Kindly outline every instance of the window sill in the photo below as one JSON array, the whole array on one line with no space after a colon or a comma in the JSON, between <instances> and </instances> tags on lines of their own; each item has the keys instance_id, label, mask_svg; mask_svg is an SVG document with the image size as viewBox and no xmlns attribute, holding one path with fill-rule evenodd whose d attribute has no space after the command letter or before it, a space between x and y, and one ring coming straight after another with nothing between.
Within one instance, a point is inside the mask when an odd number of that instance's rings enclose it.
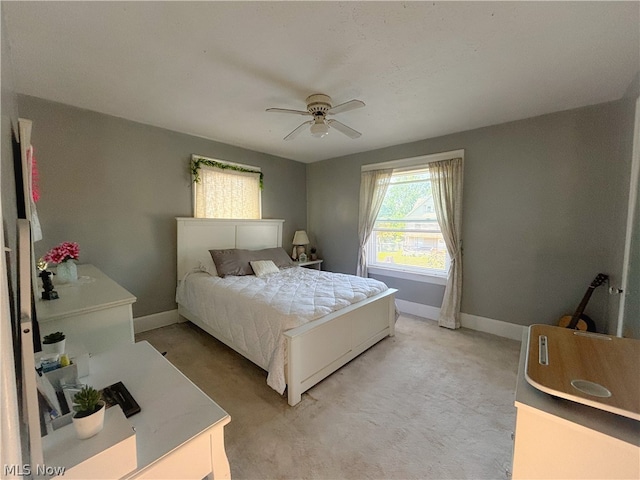
<instances>
[{"instance_id":1,"label":"window sill","mask_svg":"<svg viewBox=\"0 0 640 480\"><path fill-rule=\"evenodd\" d=\"M394 269L375 266L367 266L368 272L373 274L421 282L440 285L446 285L447 279L446 275L439 275L428 273L419 273L412 271L402 270L395 268Z\"/></svg>"}]
</instances>

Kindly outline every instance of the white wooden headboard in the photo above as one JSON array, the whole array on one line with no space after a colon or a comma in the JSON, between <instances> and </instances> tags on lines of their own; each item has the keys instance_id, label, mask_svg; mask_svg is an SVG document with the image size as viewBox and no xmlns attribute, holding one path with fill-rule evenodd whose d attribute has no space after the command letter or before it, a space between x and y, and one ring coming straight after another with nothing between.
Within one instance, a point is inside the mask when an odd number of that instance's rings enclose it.
<instances>
[{"instance_id":1,"label":"white wooden headboard","mask_svg":"<svg viewBox=\"0 0 640 480\"><path fill-rule=\"evenodd\" d=\"M187 218L179 217L177 221L177 278L180 282L186 273L202 264L209 266L214 266L209 250L235 248L255 250L282 246L282 231L284 220L280 219L245 220Z\"/></svg>"}]
</instances>

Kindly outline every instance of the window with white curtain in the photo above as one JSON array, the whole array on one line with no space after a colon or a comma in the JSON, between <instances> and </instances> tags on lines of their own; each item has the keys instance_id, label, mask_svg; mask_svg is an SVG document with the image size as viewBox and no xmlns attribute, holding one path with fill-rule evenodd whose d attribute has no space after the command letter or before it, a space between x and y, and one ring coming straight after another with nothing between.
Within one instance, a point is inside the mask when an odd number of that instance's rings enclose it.
<instances>
[{"instance_id":1,"label":"window with white curtain","mask_svg":"<svg viewBox=\"0 0 640 480\"><path fill-rule=\"evenodd\" d=\"M199 218L242 219L261 219L261 175L260 168L218 161L194 156L192 160L192 173L194 173L194 217Z\"/></svg>"},{"instance_id":2,"label":"window with white curtain","mask_svg":"<svg viewBox=\"0 0 640 480\"><path fill-rule=\"evenodd\" d=\"M445 282L451 262L437 218L432 193L431 179L427 165L431 162L461 155L458 151L363 166L363 169L393 168L392 176L366 247L367 263L369 271L401 277L412 278L416 276L439 277Z\"/></svg>"},{"instance_id":3,"label":"window with white curtain","mask_svg":"<svg viewBox=\"0 0 640 480\"><path fill-rule=\"evenodd\" d=\"M394 171L367 246L368 257L367 262L370 267L379 267L439 275L446 275L450 261L441 231L436 216L431 189L429 174L426 165Z\"/></svg>"}]
</instances>

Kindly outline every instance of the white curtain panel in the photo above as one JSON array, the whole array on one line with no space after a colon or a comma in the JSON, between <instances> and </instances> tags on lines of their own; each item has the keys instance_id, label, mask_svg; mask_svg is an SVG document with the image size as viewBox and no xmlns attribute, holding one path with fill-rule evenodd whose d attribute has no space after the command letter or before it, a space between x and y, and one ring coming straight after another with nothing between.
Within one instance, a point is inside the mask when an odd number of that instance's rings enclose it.
<instances>
[{"instance_id":1,"label":"white curtain panel","mask_svg":"<svg viewBox=\"0 0 640 480\"><path fill-rule=\"evenodd\" d=\"M243 219L261 219L260 202L260 173L241 172L233 170L225 170L213 167L201 166L200 171L200 181L194 185L196 189L195 210L195 218Z\"/></svg>"},{"instance_id":2,"label":"white curtain panel","mask_svg":"<svg viewBox=\"0 0 640 480\"><path fill-rule=\"evenodd\" d=\"M434 162L428 164L431 181L433 198L437 217L451 261L445 292L438 322L440 326L453 329L460 328L460 308L462 292L462 270L461 237L462 202L463 172L463 158L457 158Z\"/></svg>"},{"instance_id":3,"label":"white curtain panel","mask_svg":"<svg viewBox=\"0 0 640 480\"><path fill-rule=\"evenodd\" d=\"M366 245L372 232L376 219L392 177L393 169L382 169L362 172L361 177L358 232L359 240L359 255L357 269L357 275L361 277L367 277Z\"/></svg>"}]
</instances>

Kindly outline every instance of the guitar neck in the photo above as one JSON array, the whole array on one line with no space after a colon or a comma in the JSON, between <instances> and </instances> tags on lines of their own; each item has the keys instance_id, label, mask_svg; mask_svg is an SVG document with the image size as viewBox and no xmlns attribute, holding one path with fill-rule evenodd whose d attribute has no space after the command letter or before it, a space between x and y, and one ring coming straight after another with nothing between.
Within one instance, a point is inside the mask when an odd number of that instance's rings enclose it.
<instances>
[{"instance_id":1,"label":"guitar neck","mask_svg":"<svg viewBox=\"0 0 640 480\"><path fill-rule=\"evenodd\" d=\"M596 287L590 285L587 290L580 303L573 315L570 323L567 328L575 329L575 328L589 301Z\"/></svg>"}]
</instances>

